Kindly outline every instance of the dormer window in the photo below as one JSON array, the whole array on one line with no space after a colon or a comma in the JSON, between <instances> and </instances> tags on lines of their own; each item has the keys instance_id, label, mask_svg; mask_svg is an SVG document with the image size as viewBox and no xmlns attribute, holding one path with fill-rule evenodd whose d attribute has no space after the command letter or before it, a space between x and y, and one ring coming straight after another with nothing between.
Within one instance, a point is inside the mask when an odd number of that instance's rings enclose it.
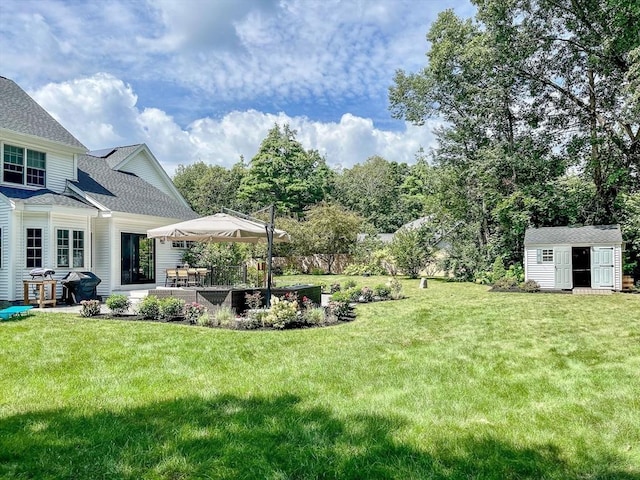
<instances>
[{"instance_id":1,"label":"dormer window","mask_svg":"<svg viewBox=\"0 0 640 480\"><path fill-rule=\"evenodd\" d=\"M5 144L3 158L3 181L9 183L23 185L45 187L46 160L46 155L45 153L10 145Z\"/></svg>"}]
</instances>

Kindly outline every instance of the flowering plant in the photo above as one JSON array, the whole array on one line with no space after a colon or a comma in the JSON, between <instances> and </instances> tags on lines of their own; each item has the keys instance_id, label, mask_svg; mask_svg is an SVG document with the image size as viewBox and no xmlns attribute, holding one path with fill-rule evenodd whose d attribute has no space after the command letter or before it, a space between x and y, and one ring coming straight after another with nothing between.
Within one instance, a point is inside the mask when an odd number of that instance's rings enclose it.
<instances>
[{"instance_id":1,"label":"flowering plant","mask_svg":"<svg viewBox=\"0 0 640 480\"><path fill-rule=\"evenodd\" d=\"M205 306L196 302L192 302L185 305L184 310L184 314L186 319L191 323L197 323L198 321L207 311Z\"/></svg>"}]
</instances>

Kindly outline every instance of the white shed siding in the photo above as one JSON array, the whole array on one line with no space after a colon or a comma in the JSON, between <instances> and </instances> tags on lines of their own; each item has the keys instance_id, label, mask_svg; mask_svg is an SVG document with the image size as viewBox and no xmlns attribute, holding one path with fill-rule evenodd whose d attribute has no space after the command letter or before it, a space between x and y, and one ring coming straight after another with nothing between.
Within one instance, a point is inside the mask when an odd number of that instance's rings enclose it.
<instances>
[{"instance_id":1,"label":"white shed siding","mask_svg":"<svg viewBox=\"0 0 640 480\"><path fill-rule=\"evenodd\" d=\"M526 267L525 280L534 280L539 284L541 289L555 289L555 269L553 263L547 263L541 264L537 263L537 251L538 247L528 247L525 251L525 261ZM547 245L543 248L549 248Z\"/></svg>"},{"instance_id":2,"label":"white shed siding","mask_svg":"<svg viewBox=\"0 0 640 480\"><path fill-rule=\"evenodd\" d=\"M76 178L74 167L74 159L72 155L64 155L53 153L47 153L46 187L57 193L62 193L65 189L67 179L72 179Z\"/></svg>"},{"instance_id":3,"label":"white shed siding","mask_svg":"<svg viewBox=\"0 0 640 480\"><path fill-rule=\"evenodd\" d=\"M525 279L536 281L540 285L541 289L555 289L555 271L554 264L541 264L537 263L537 250L540 248L553 248L548 245L540 246L531 245L526 247L525 254ZM614 290L622 290L622 245L595 245L598 247L614 247ZM593 247L585 244L578 245L557 245L555 246L578 247Z\"/></svg>"},{"instance_id":4,"label":"white shed siding","mask_svg":"<svg viewBox=\"0 0 640 480\"><path fill-rule=\"evenodd\" d=\"M623 272L622 255L622 249L621 245L614 246L614 289L619 291L622 290L622 276Z\"/></svg>"},{"instance_id":5,"label":"white shed siding","mask_svg":"<svg viewBox=\"0 0 640 480\"><path fill-rule=\"evenodd\" d=\"M175 195L174 191L167 186L166 177L159 172L154 166L155 161L149 157L144 151L140 151L133 159L131 159L119 170L134 174L143 179L169 196L174 197Z\"/></svg>"}]
</instances>

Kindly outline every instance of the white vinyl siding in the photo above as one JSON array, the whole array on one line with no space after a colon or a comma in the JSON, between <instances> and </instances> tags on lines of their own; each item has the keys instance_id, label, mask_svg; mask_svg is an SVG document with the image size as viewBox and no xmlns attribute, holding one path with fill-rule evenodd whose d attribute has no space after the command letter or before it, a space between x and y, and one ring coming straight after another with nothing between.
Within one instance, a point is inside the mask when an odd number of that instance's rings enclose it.
<instances>
[{"instance_id":1,"label":"white vinyl siding","mask_svg":"<svg viewBox=\"0 0 640 480\"><path fill-rule=\"evenodd\" d=\"M49 153L47 156L47 188L57 193L61 193L65 190L67 179L76 179L77 177L74 167L75 163L72 155L64 156L57 153Z\"/></svg>"},{"instance_id":2,"label":"white vinyl siding","mask_svg":"<svg viewBox=\"0 0 640 480\"><path fill-rule=\"evenodd\" d=\"M176 197L174 191L168 187L166 177L153 166L154 160L148 157L146 153L143 151L138 153L135 157L127 162L121 170L122 171L134 174L143 179L161 191L172 197Z\"/></svg>"},{"instance_id":3,"label":"white vinyl siding","mask_svg":"<svg viewBox=\"0 0 640 480\"><path fill-rule=\"evenodd\" d=\"M121 233L129 233L146 234L147 230L176 222L179 219L161 219L142 216L111 217L111 227L109 231L111 246L109 275L111 280L111 290L141 289L147 286L164 285L164 277L166 268L174 267L181 262L182 250L171 248L171 242L162 243L156 238L155 243L155 284L145 284L121 285Z\"/></svg>"},{"instance_id":4,"label":"white vinyl siding","mask_svg":"<svg viewBox=\"0 0 640 480\"><path fill-rule=\"evenodd\" d=\"M553 262L547 263L543 263L538 261L541 257L540 249L535 247L529 247L525 250L526 280L534 280L540 285L541 289L555 289L555 270ZM545 246L544 249L549 248Z\"/></svg>"},{"instance_id":5,"label":"white vinyl siding","mask_svg":"<svg viewBox=\"0 0 640 480\"><path fill-rule=\"evenodd\" d=\"M111 221L111 218L97 218L93 220L93 243L92 247L93 253L93 265L92 272L101 279L101 283L97 287L97 294L105 297L109 295L112 289L111 284L112 254L113 246L109 229Z\"/></svg>"},{"instance_id":6,"label":"white vinyl siding","mask_svg":"<svg viewBox=\"0 0 640 480\"><path fill-rule=\"evenodd\" d=\"M27 142L17 142L12 140L10 141L2 141L2 147L3 153L0 159L3 164L3 170L0 174L0 181L2 181L4 173L4 151L6 146L13 146L23 150L23 167L22 175L23 179L22 186L29 189L40 188L47 188L57 193L62 193L65 189L67 179L77 179L73 154L67 154L56 151L51 151L40 146L34 146ZM27 152L31 151L44 154L45 167L46 167L44 175L45 185L33 185L26 183L28 172L30 168L28 164L28 156ZM20 187L20 184L3 182L6 185Z\"/></svg>"},{"instance_id":7,"label":"white vinyl siding","mask_svg":"<svg viewBox=\"0 0 640 480\"><path fill-rule=\"evenodd\" d=\"M9 259L9 251L8 246L11 233L10 226L10 221L11 211L8 205L0 201L0 300L9 300L12 296L12 292L9 291L10 283L10 278L12 269L12 265Z\"/></svg>"},{"instance_id":8,"label":"white vinyl siding","mask_svg":"<svg viewBox=\"0 0 640 480\"><path fill-rule=\"evenodd\" d=\"M540 263L541 257L541 249L554 248L547 245L528 245L525 249L525 255L524 259L525 265L525 279L536 281L540 285L541 289L555 289L555 268L553 263ZM613 247L614 251L613 255L614 259L614 271L613 269L614 283L613 290L622 290L622 245L589 245L581 244L579 245L563 245L566 247L588 247L593 249L593 247ZM610 287L605 289L611 289Z\"/></svg>"}]
</instances>

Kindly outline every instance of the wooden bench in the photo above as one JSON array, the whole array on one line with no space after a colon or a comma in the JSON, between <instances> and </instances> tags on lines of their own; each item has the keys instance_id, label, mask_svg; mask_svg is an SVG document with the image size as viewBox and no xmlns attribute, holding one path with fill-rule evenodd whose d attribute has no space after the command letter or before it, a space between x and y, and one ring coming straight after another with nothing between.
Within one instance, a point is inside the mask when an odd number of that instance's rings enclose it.
<instances>
[{"instance_id":1,"label":"wooden bench","mask_svg":"<svg viewBox=\"0 0 640 480\"><path fill-rule=\"evenodd\" d=\"M21 316L29 310L33 308L32 304L25 306L14 306L6 308L0 311L0 317L2 320L6 320L14 316Z\"/></svg>"}]
</instances>

